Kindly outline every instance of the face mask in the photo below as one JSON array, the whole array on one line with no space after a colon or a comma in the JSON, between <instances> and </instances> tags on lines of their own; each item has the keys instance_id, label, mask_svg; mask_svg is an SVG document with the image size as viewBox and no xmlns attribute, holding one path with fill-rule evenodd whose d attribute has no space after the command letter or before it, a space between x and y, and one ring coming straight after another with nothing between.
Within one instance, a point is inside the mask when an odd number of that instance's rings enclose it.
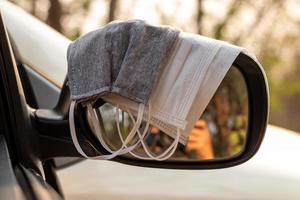
<instances>
[{"instance_id":1,"label":"face mask","mask_svg":"<svg viewBox=\"0 0 300 200\"><path fill-rule=\"evenodd\" d=\"M94 157L94 159L109 159L121 154L129 153L141 143L137 141L134 145L132 142L136 137L142 122L145 104L148 100L153 87L153 83L157 79L160 69L168 59L168 53L172 52L180 31L169 27L163 27L153 26L139 20L130 20L128 21L111 23L78 39L69 46L67 55L68 63L68 80L72 101L70 109L70 127L72 139L78 152L85 157L88 157L81 148L78 142L74 119L74 109L78 103L84 104L91 116L93 125L97 134L99 140L103 146L110 154L103 156ZM105 143L102 137L102 129L99 123L99 116L96 111L92 109L92 103L107 93L114 93L131 100L136 103L135 124L126 139L124 139L123 144L118 150L112 150Z\"/></svg>"},{"instance_id":2,"label":"face mask","mask_svg":"<svg viewBox=\"0 0 300 200\"><path fill-rule=\"evenodd\" d=\"M195 123L199 118L207 105L230 67L235 59L241 51L241 48L219 41L192 34L182 33L176 48L167 65L162 72L150 96L150 102L153 109L150 115L150 123L160 129L167 134L175 139L179 136L179 140L182 144L186 144L188 136ZM137 104L134 102L113 94L109 94L102 97L105 101L118 106L124 110L131 113L137 117ZM146 121L147 110L146 108L143 118Z\"/></svg>"},{"instance_id":3,"label":"face mask","mask_svg":"<svg viewBox=\"0 0 300 200\"><path fill-rule=\"evenodd\" d=\"M136 157L143 159L148 159L163 160L168 158L175 152L178 142L186 144L188 136L195 123L199 118L221 82L229 68L242 49L222 42L199 36L190 34L182 33L175 49L170 57L168 64L163 69L158 80L155 84L148 103L145 107L127 98L112 93L102 96L101 98L117 107L116 120L119 135L122 145L118 150L114 151L107 146L101 136L104 133L103 124L99 123L100 115L98 110L91 108L87 111L91 114L98 138L102 145L111 155L101 156L93 159L109 159L117 155L128 153ZM174 138L174 141L166 151L159 155L152 155L144 141L149 124L157 127L170 136ZM126 139L123 138L120 130L118 117L119 108L127 112L135 124ZM132 152L138 145L142 145L148 157L141 156ZM139 130L142 120L146 121L146 126L143 131ZM137 138L137 142L133 144L129 145L133 138ZM81 149L80 145L75 145L77 149ZM73 139L77 144L76 139Z\"/></svg>"}]
</instances>

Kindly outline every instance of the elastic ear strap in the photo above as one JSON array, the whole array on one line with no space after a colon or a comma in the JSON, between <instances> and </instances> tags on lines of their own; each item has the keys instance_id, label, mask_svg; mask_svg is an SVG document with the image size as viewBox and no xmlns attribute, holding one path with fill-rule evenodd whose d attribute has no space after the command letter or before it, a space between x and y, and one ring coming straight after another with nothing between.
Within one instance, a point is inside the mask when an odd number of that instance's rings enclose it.
<instances>
[{"instance_id":1,"label":"elastic ear strap","mask_svg":"<svg viewBox=\"0 0 300 200\"><path fill-rule=\"evenodd\" d=\"M134 121L134 126L129 134L125 140L125 144L129 143L128 142L127 140L129 140L133 139L133 138L137 132L139 128L141 125L143 119L144 111L145 106L143 104L139 104L138 113L137 121L135 123Z\"/></svg>"},{"instance_id":2,"label":"elastic ear strap","mask_svg":"<svg viewBox=\"0 0 300 200\"><path fill-rule=\"evenodd\" d=\"M94 116L94 110L89 106L88 105L88 110L87 110L91 118L92 122L92 123L94 126L94 130L97 137L97 138L101 144L105 149L111 153L113 153L111 149L109 148L105 142L104 137L103 139L103 135L105 132L106 131L102 129L104 129L100 121L101 120L103 119L97 116L99 115ZM94 121L99 121L100 126L100 130L98 130L98 126L96 122Z\"/></svg>"},{"instance_id":3,"label":"elastic ear strap","mask_svg":"<svg viewBox=\"0 0 300 200\"><path fill-rule=\"evenodd\" d=\"M92 157L87 156L82 149L80 145L76 134L76 130L74 117L74 113L76 102L77 101L72 101L70 106L69 115L69 121L71 136L73 142L77 151L84 157L91 159L100 160L104 160L111 159L119 155L120 151L116 151L113 153L109 155L104 155ZM143 108L142 106L141 112L143 112ZM142 116L142 114L139 115ZM123 149L122 147L121 149Z\"/></svg>"},{"instance_id":4,"label":"elastic ear strap","mask_svg":"<svg viewBox=\"0 0 300 200\"><path fill-rule=\"evenodd\" d=\"M91 117L93 125L94 125L95 131L99 141L104 148L109 152L113 154L113 153L118 152L119 154L119 155L127 153L135 148L135 146L132 146L124 149L122 148L123 146L119 149L117 150L112 150L106 143L103 137L104 128L100 122L101 118L101 115L97 109L93 109L91 105L88 105L88 111Z\"/></svg>"},{"instance_id":5,"label":"elastic ear strap","mask_svg":"<svg viewBox=\"0 0 300 200\"><path fill-rule=\"evenodd\" d=\"M91 114L92 122L98 135L100 135L100 142L103 146L104 148L108 150L111 154L102 156L92 157L92 159L110 159L122 154L132 151L135 147L136 149L136 145L133 145L127 149L124 149L128 143L129 143L136 133L137 129L139 128L142 121L143 114L144 110L144 105L142 104L140 104L138 114L138 119L134 126L127 137L125 141L122 145L119 150L115 151L112 151L106 144L103 137L102 136L101 129L99 125L99 122L96 117L95 112L93 112L93 109L91 105L89 103L88 106L88 112Z\"/></svg>"},{"instance_id":6,"label":"elastic ear strap","mask_svg":"<svg viewBox=\"0 0 300 200\"><path fill-rule=\"evenodd\" d=\"M83 151L78 141L76 133L76 129L74 119L74 113L76 102L77 101L71 101L69 112L69 123L71 135L71 137L77 151L84 157L88 158L88 157Z\"/></svg>"},{"instance_id":7,"label":"elastic ear strap","mask_svg":"<svg viewBox=\"0 0 300 200\"><path fill-rule=\"evenodd\" d=\"M122 143L124 143L125 142L122 135L120 128L119 121L119 110L118 106L116 110L115 117L116 123L119 137ZM145 158L135 154L135 153L131 151L131 152L128 153L131 154L133 156L138 157L136 158L146 159L146 156ZM138 140L134 145L135 146L137 146L141 141L142 140ZM145 129L148 129L147 124ZM143 133L143 137L144 135L146 133ZM139 130L137 130L138 132L139 134Z\"/></svg>"},{"instance_id":8,"label":"elastic ear strap","mask_svg":"<svg viewBox=\"0 0 300 200\"><path fill-rule=\"evenodd\" d=\"M180 136L180 132L178 128L177 131L176 137L171 145L163 152L160 155L154 156L151 154L151 151L148 146L144 141L145 131L148 131L148 127L147 129L144 129L143 137L138 130L138 133L139 137L143 147L147 155L152 159L162 161L160 160L165 160L171 157L175 151L178 145ZM134 118L130 112L131 111L128 111L129 115L134 122ZM147 124L149 122L148 120Z\"/></svg>"},{"instance_id":9,"label":"elastic ear strap","mask_svg":"<svg viewBox=\"0 0 300 200\"><path fill-rule=\"evenodd\" d=\"M142 135L138 129L137 132L140 140L135 144L141 143L146 153L149 157L146 157L138 155L133 152L129 152L131 155L141 159L151 160L149 159L160 160L165 160L172 156L176 149L179 141L180 135L179 128L177 131L177 136L171 145L161 154L157 156L152 155L151 151L147 145L147 144L144 143L144 139L148 131L149 126L150 122L151 112L151 103L149 100L149 107L148 112L147 123L144 129ZM124 143L124 141L123 137L121 133L119 122L119 110L118 106L115 114L117 127L117 128L119 136L122 142ZM135 119L134 118L129 110L127 110L128 113L132 121L135 123Z\"/></svg>"},{"instance_id":10,"label":"elastic ear strap","mask_svg":"<svg viewBox=\"0 0 300 200\"><path fill-rule=\"evenodd\" d=\"M69 115L69 123L70 127L71 137L76 149L83 157L91 159L109 159L110 157L105 155L103 156L90 157L85 154L80 145L77 137L75 123L74 117L74 113L76 102L77 101L72 101L70 106Z\"/></svg>"}]
</instances>

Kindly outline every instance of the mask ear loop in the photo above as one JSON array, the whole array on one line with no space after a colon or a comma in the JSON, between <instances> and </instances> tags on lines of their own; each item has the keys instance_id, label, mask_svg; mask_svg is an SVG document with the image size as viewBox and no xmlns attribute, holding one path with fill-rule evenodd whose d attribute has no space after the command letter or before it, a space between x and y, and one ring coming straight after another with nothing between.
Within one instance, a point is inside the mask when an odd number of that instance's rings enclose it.
<instances>
[{"instance_id":1,"label":"mask ear loop","mask_svg":"<svg viewBox=\"0 0 300 200\"><path fill-rule=\"evenodd\" d=\"M178 145L180 136L180 132L177 128L176 137L173 142L164 152L157 156L153 156L151 153L151 151L148 146L148 145L144 143L144 137L142 137L138 130L138 132L140 139L140 140L145 151L148 156L152 159L160 161L162 160L166 160L172 156L176 149ZM134 122L134 119L132 115L129 110L130 117ZM148 129L145 130L148 131ZM145 157L144 158L145 160Z\"/></svg>"},{"instance_id":2,"label":"mask ear loop","mask_svg":"<svg viewBox=\"0 0 300 200\"><path fill-rule=\"evenodd\" d=\"M79 143L76 133L76 130L74 116L74 112L76 104L76 101L72 101L70 106L69 115L69 123L70 127L71 137L76 149L82 156L90 159L101 160L106 160L111 159L119 155L120 155L120 153L124 148L130 140L132 138L133 138L136 132L136 129L138 129L142 121L143 114L144 110L144 105L142 104L140 104L138 114L138 118L136 123L130 133L127 137L121 148L119 150L115 151L111 154L107 155L103 155L99 156L91 157L85 154ZM98 125L100 125L97 123L93 125L98 132L100 129ZM89 110L89 105L91 109L92 107L89 103L88 106L88 112ZM135 148L132 147L132 149L130 149L131 151ZM93 120L93 116L92 114L92 118ZM93 114L93 113L94 112L90 113Z\"/></svg>"},{"instance_id":3,"label":"mask ear loop","mask_svg":"<svg viewBox=\"0 0 300 200\"><path fill-rule=\"evenodd\" d=\"M76 149L78 152L79 153L84 157L88 158L88 157L84 152L80 146L76 133L76 129L74 119L74 113L76 102L77 101L71 101L70 107L69 110L69 123L71 135L71 137Z\"/></svg>"},{"instance_id":4,"label":"mask ear loop","mask_svg":"<svg viewBox=\"0 0 300 200\"><path fill-rule=\"evenodd\" d=\"M112 153L116 152L110 148L106 143L103 137L102 136L104 132L105 134L105 130L103 126L103 123L101 123L102 119L100 112L96 109L92 109L90 106L89 110L88 110L91 115L92 121L95 126L95 131L101 144L108 152ZM132 129L128 135L126 139L128 138L128 141L123 141L123 144L121 148L119 149L120 151L119 155L128 153L129 152L136 148L137 144L134 144L129 147L127 147L127 144L132 140L141 124L142 120L143 113L144 111L144 107L142 103L140 107L139 106L140 117L140 121L137 121Z\"/></svg>"},{"instance_id":5,"label":"mask ear loop","mask_svg":"<svg viewBox=\"0 0 300 200\"><path fill-rule=\"evenodd\" d=\"M96 134L98 139L101 144L108 152L113 154L114 153L117 151L119 152L119 155L128 153L128 152L133 150L136 147L134 146L133 146L125 148L123 146L118 150L112 150L106 143L103 137L103 133L105 133L104 127L100 121L103 119L98 117L98 114L95 114L96 111L93 109L91 105L88 105L88 113L90 114L92 121L93 124L95 129ZM134 131L135 127L133 127L132 131Z\"/></svg>"},{"instance_id":6,"label":"mask ear loop","mask_svg":"<svg viewBox=\"0 0 300 200\"><path fill-rule=\"evenodd\" d=\"M115 115L117 124L118 133L121 140L123 144L125 143L125 147L126 147L119 155L126 153L129 153L134 156L141 159L146 159L150 160L151 159L160 160L164 160L169 158L175 151L176 150L179 139L179 129L178 132L178 136L175 140L172 145L170 145L168 149L165 152L158 156L153 156L150 151L151 151L148 146L143 142L144 138L147 133L149 126L150 119L151 113L151 105L149 108L149 113L147 123L145 128L144 129L143 134L140 134L139 130L137 128L137 131L139 135L139 140L135 144L130 147L127 147L126 141L124 141L123 137L121 133L119 122L119 108L118 105L116 111ZM102 120L101 113L96 109L95 111L95 108L93 113L90 109L92 119L94 119L93 123L99 125L100 127L96 126L100 129L95 130L98 136L99 134L99 138L100 142L105 149L111 153L115 152L109 148L106 144L102 136L102 134L105 130L104 131L103 123L101 123L101 118ZM145 157L138 155L131 151L141 142L143 146L143 148L147 150L145 150L149 157ZM136 124L135 120L131 114L129 110L128 112L133 122Z\"/></svg>"},{"instance_id":7,"label":"mask ear loop","mask_svg":"<svg viewBox=\"0 0 300 200\"><path fill-rule=\"evenodd\" d=\"M138 132L142 145L147 155L152 159L162 161L160 160L165 160L171 157L175 151L178 145L180 136L180 132L177 128L176 137L173 142L164 152L159 155L155 156L156 155L152 155L151 151L148 145L144 142L145 136L146 134L144 134L144 137ZM134 119L131 114L132 121L133 120L134 122ZM147 133L148 129L146 129L146 133Z\"/></svg>"},{"instance_id":8,"label":"mask ear loop","mask_svg":"<svg viewBox=\"0 0 300 200\"><path fill-rule=\"evenodd\" d=\"M131 155L137 158L146 160L150 160L152 159L160 161L165 160L171 157L175 151L179 142L180 134L180 132L178 128L176 137L173 142L164 152L157 156L152 155L151 151L147 145L146 143L145 145L144 139L148 131L149 126L150 122L151 112L151 104L149 101L147 122L142 134L141 134L139 130L137 130L138 135L140 140L139 139L138 144L140 141L142 145L145 152L149 157L140 156L133 152L129 152ZM122 136L119 123L119 107L117 107L117 110L115 114L117 127L119 136L122 142L124 142L123 136ZM135 120L133 116L129 110L128 109L126 110L130 117L133 122L134 124L135 122Z\"/></svg>"}]
</instances>

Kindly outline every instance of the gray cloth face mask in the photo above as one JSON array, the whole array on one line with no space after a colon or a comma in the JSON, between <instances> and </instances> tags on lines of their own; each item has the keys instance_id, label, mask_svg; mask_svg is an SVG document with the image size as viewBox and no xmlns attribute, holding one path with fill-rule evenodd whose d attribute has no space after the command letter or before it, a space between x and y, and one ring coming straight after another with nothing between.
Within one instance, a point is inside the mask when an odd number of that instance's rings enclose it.
<instances>
[{"instance_id":1,"label":"gray cloth face mask","mask_svg":"<svg viewBox=\"0 0 300 200\"><path fill-rule=\"evenodd\" d=\"M112 22L100 29L89 33L78 39L69 46L67 54L68 66L68 77L72 100L81 101L89 100L100 97L106 93L114 93L138 103L146 104L148 100L154 84L161 67L165 65L169 54L172 50L180 32L169 27L157 27L149 25L140 20L132 20L123 22Z\"/></svg>"},{"instance_id":2,"label":"gray cloth face mask","mask_svg":"<svg viewBox=\"0 0 300 200\"><path fill-rule=\"evenodd\" d=\"M168 60L168 55L172 52L179 37L179 31L168 27L157 27L149 25L142 21L137 20L122 22L113 22L98 30L92 32L80 38L70 45L67 51L69 87L71 92L70 125L72 139L78 152L85 157L91 158L82 151L77 139L74 121L74 110L76 102L82 102L87 105L88 111L91 115L96 132L101 132L95 111L91 106L92 102L108 94L114 94L139 104L137 119L134 126L123 143L122 147L116 151L110 150L101 137L102 133L98 134L100 136L99 140L104 148L108 150L111 154L102 156L92 157L92 159L110 159L116 156L130 152L136 147L141 140L137 143L128 147L127 145L137 133L141 124L143 118L144 108L148 101L153 87L157 81L160 70L165 66Z\"/></svg>"}]
</instances>

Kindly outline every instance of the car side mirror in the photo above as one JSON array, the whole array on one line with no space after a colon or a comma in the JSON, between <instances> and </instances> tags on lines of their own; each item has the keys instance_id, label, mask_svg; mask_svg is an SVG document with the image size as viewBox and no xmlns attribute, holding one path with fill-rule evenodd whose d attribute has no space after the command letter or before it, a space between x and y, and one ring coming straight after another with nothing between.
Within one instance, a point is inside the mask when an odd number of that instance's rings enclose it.
<instances>
[{"instance_id":1,"label":"car side mirror","mask_svg":"<svg viewBox=\"0 0 300 200\"><path fill-rule=\"evenodd\" d=\"M116 157L112 160L119 162L132 165L148 167L180 169L212 169L230 167L240 164L248 160L257 152L263 139L267 123L269 107L269 98L267 82L264 72L260 65L251 57L243 53L241 53L234 62L202 116L197 123L186 146L180 144L171 158L165 161L145 160L138 159L128 154ZM41 149L41 155L42 159L47 159L55 157L80 157L75 148L72 142L70 134L68 118L68 113L70 102L70 95L66 80L58 103L54 110L48 110L40 109L35 111L36 127L40 135ZM94 156L108 153L101 145L98 141L94 132L85 108L78 106L75 111L77 130L78 135L79 141L85 153L90 156ZM115 123L111 114L115 112L114 107L102 101L98 101L99 113L103 120L104 127L107 134L105 137L110 147L118 149L120 144L113 136L116 131ZM147 143L153 152L159 152L166 148L171 141L168 137L155 127L149 128ZM125 111L122 115L122 122L121 126L125 134L132 124Z\"/></svg>"}]
</instances>

